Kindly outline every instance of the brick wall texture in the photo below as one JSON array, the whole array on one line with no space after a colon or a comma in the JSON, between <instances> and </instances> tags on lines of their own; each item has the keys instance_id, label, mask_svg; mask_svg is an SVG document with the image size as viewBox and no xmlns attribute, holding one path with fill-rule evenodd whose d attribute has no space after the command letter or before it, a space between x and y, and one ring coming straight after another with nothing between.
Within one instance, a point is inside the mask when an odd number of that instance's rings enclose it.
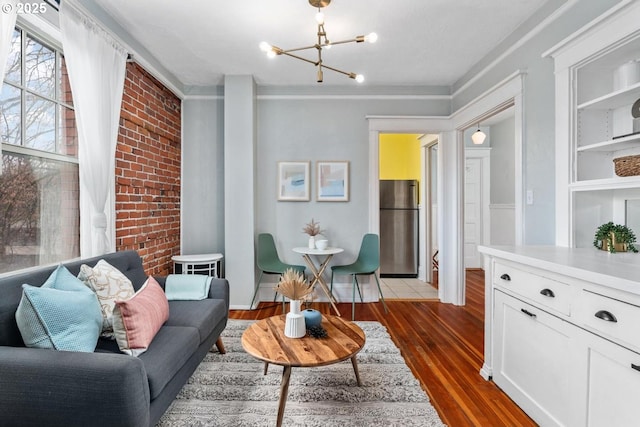
<instances>
[{"instance_id":1,"label":"brick wall texture","mask_svg":"<svg viewBox=\"0 0 640 427\"><path fill-rule=\"evenodd\" d=\"M116 156L116 250L136 250L142 257L145 270L148 275L165 275L173 271L172 256L180 253L180 178L181 156L181 100L137 64L130 61L127 65Z\"/></svg>"}]
</instances>

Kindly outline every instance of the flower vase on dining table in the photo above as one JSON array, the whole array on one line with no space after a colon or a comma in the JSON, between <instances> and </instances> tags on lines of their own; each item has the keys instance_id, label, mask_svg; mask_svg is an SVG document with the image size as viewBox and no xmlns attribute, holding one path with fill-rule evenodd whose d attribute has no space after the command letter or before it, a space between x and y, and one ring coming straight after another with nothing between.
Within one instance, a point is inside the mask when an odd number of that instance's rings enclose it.
<instances>
[{"instance_id":1,"label":"flower vase on dining table","mask_svg":"<svg viewBox=\"0 0 640 427\"><path fill-rule=\"evenodd\" d=\"M285 336L291 338L301 338L306 335L305 316L300 312L301 300L290 300L290 311L286 314L285 329Z\"/></svg>"}]
</instances>

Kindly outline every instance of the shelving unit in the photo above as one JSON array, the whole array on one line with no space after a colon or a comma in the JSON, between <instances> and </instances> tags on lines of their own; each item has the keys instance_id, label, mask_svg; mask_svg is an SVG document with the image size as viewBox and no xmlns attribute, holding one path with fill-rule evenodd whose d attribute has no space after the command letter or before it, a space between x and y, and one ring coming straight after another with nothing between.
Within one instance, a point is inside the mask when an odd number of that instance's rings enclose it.
<instances>
[{"instance_id":1,"label":"shelving unit","mask_svg":"<svg viewBox=\"0 0 640 427\"><path fill-rule=\"evenodd\" d=\"M584 27L545 54L553 58L555 63L556 89L556 242L559 246L582 247L591 246L595 229L601 224L610 221L621 223L626 221L626 200L640 199L640 176L620 177L615 174L614 159L631 155L640 155L640 131L631 113L632 106L640 97L640 2L627 2L614 7L602 18Z\"/></svg>"}]
</instances>

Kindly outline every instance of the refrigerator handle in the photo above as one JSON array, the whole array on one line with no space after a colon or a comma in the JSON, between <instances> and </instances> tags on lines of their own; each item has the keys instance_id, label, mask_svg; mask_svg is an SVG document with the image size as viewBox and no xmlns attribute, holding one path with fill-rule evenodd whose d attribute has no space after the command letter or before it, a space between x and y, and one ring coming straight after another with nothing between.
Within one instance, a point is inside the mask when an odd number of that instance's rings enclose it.
<instances>
[{"instance_id":1,"label":"refrigerator handle","mask_svg":"<svg viewBox=\"0 0 640 427\"><path fill-rule=\"evenodd\" d=\"M413 205L416 206L418 205L418 182L416 181L413 183L409 186L413 188Z\"/></svg>"}]
</instances>

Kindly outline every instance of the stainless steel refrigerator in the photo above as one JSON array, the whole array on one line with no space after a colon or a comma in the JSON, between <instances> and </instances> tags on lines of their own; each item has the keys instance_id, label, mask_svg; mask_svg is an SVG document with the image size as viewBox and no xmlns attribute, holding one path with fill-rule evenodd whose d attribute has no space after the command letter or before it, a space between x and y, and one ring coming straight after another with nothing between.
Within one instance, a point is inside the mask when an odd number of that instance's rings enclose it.
<instances>
[{"instance_id":1,"label":"stainless steel refrigerator","mask_svg":"<svg viewBox=\"0 0 640 427\"><path fill-rule=\"evenodd\" d=\"M381 263L380 274L386 277L417 277L418 265L418 180L380 180L380 258Z\"/></svg>"}]
</instances>

